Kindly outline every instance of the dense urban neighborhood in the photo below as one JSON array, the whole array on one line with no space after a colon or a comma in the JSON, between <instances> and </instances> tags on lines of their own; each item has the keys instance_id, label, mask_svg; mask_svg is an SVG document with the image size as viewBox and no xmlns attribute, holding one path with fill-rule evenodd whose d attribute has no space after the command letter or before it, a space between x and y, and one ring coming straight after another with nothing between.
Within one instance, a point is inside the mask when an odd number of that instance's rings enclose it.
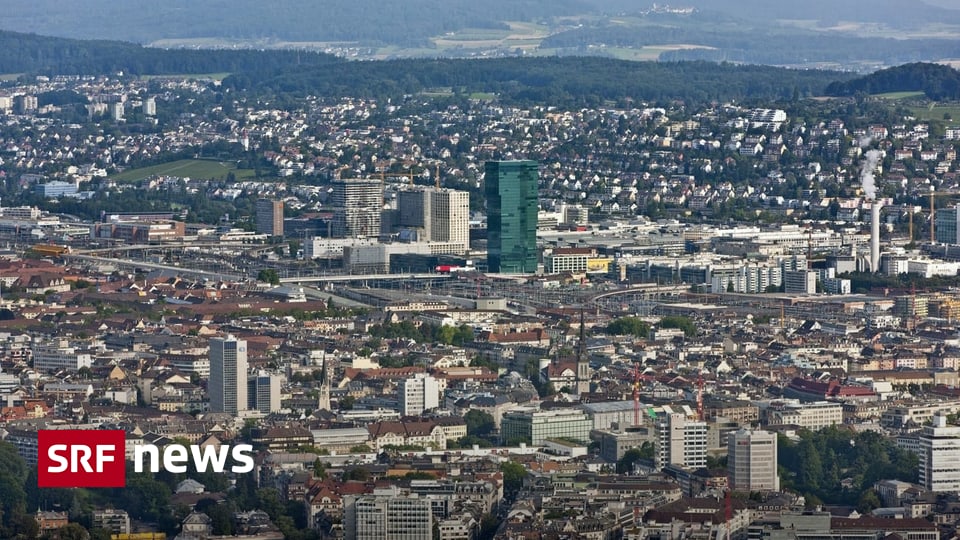
<instances>
[{"instance_id":1,"label":"dense urban neighborhood","mask_svg":"<svg viewBox=\"0 0 960 540\"><path fill-rule=\"evenodd\" d=\"M217 76L138 77L118 72L108 76L26 76L0 84L0 488L0 538L149 540L214 538L390 540L945 539L956 537L960 510L960 161L960 110L915 94L807 99L802 91L778 101L604 101L581 108L525 104L447 87L389 98L341 98L238 90ZM123 430L127 488L39 488L40 433L60 430ZM225 448L252 444L255 464L250 473L134 470L138 446Z\"/></svg>"}]
</instances>

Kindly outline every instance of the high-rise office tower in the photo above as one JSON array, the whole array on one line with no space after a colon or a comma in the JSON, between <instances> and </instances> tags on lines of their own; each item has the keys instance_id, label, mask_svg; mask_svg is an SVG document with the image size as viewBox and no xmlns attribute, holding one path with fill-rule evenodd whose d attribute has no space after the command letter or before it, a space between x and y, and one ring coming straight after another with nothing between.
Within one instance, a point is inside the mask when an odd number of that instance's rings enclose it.
<instances>
[{"instance_id":1,"label":"high-rise office tower","mask_svg":"<svg viewBox=\"0 0 960 540\"><path fill-rule=\"evenodd\" d=\"M669 465L674 465L691 469L698 469L706 466L707 446L707 424L702 421L690 420L685 414L668 412L665 416L659 419L656 425L656 440L655 465L659 470Z\"/></svg>"},{"instance_id":2,"label":"high-rise office tower","mask_svg":"<svg viewBox=\"0 0 960 540\"><path fill-rule=\"evenodd\" d=\"M437 379L428 374L418 373L412 377L401 381L398 387L398 400L400 404L401 413L405 416L419 416L426 410L437 408L439 404L440 388Z\"/></svg>"},{"instance_id":3,"label":"high-rise office tower","mask_svg":"<svg viewBox=\"0 0 960 540\"><path fill-rule=\"evenodd\" d=\"M728 435L728 475L731 489L738 491L779 491L779 480L777 468L777 434L761 430L753 430L741 429Z\"/></svg>"},{"instance_id":4,"label":"high-rise office tower","mask_svg":"<svg viewBox=\"0 0 960 540\"><path fill-rule=\"evenodd\" d=\"M485 168L485 191L487 202L488 236L488 268L490 272L503 273L536 273L538 257L536 238L538 211L538 162L525 160L487 162Z\"/></svg>"},{"instance_id":5,"label":"high-rise office tower","mask_svg":"<svg viewBox=\"0 0 960 540\"><path fill-rule=\"evenodd\" d=\"M224 412L236 415L239 411L246 410L248 404L247 395L247 344L245 340L240 340L230 334L225 337L211 339L209 344L210 354L210 373L208 389L210 401L210 411L215 412Z\"/></svg>"},{"instance_id":6,"label":"high-rise office tower","mask_svg":"<svg viewBox=\"0 0 960 540\"><path fill-rule=\"evenodd\" d=\"M397 226L417 230L417 240L456 244L460 246L454 253L461 254L469 251L469 192L456 190L430 187L416 187L397 192Z\"/></svg>"},{"instance_id":7,"label":"high-rise office tower","mask_svg":"<svg viewBox=\"0 0 960 540\"><path fill-rule=\"evenodd\" d=\"M247 410L256 410L264 414L268 414L281 410L281 376L277 374L263 371L259 371L248 378L247 401Z\"/></svg>"},{"instance_id":8,"label":"high-rise office tower","mask_svg":"<svg viewBox=\"0 0 960 540\"><path fill-rule=\"evenodd\" d=\"M284 233L284 205L282 200L259 199L256 204L256 232L259 234L266 234L275 237L282 237Z\"/></svg>"},{"instance_id":9,"label":"high-rise office tower","mask_svg":"<svg viewBox=\"0 0 960 540\"><path fill-rule=\"evenodd\" d=\"M926 489L936 492L960 492L960 427L947 424L947 418L938 414L932 417L932 425L924 426L919 437L920 450L919 461L919 483Z\"/></svg>"},{"instance_id":10,"label":"high-rise office tower","mask_svg":"<svg viewBox=\"0 0 960 540\"><path fill-rule=\"evenodd\" d=\"M379 237L381 228L381 213L383 209L383 186L379 179L337 179L332 182L333 189L332 200L334 211L332 230L333 237Z\"/></svg>"},{"instance_id":11,"label":"high-rise office tower","mask_svg":"<svg viewBox=\"0 0 960 540\"><path fill-rule=\"evenodd\" d=\"M430 240L436 242L442 242L456 244L462 246L462 253L468 252L469 248L469 192L449 189L431 189Z\"/></svg>"}]
</instances>

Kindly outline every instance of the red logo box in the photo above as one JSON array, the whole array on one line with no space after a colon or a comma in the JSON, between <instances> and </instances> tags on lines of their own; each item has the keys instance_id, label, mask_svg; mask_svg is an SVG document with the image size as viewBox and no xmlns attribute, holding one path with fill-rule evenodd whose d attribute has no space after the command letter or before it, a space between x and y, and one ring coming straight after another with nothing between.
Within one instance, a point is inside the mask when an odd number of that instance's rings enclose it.
<instances>
[{"instance_id":1,"label":"red logo box","mask_svg":"<svg viewBox=\"0 0 960 540\"><path fill-rule=\"evenodd\" d=\"M71 488L76 487L124 487L126 474L125 457L125 432L121 430L39 430L38 435L38 487L44 488L49 487Z\"/></svg>"}]
</instances>

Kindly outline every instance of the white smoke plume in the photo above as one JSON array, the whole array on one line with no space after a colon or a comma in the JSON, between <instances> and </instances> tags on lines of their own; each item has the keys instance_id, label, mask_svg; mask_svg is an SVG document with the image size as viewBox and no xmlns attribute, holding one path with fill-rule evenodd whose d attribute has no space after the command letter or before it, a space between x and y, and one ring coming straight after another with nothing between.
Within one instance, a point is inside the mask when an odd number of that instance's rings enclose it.
<instances>
[{"instance_id":1,"label":"white smoke plume","mask_svg":"<svg viewBox=\"0 0 960 540\"><path fill-rule=\"evenodd\" d=\"M871 136L866 135L861 137L857 139L858 146L862 149L866 149L872 143L873 139Z\"/></svg>"},{"instance_id":2,"label":"white smoke plume","mask_svg":"<svg viewBox=\"0 0 960 540\"><path fill-rule=\"evenodd\" d=\"M869 150L866 154L866 160L862 168L861 175L861 185L867 199L872 200L876 200L876 188L874 174L882 156L881 150Z\"/></svg>"}]
</instances>

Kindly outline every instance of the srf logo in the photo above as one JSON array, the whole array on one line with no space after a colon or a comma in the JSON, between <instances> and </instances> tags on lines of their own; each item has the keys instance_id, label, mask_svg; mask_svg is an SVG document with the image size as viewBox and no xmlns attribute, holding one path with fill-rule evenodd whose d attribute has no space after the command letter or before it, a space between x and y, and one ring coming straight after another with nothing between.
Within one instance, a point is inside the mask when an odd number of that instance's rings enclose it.
<instances>
[{"instance_id":1,"label":"srf logo","mask_svg":"<svg viewBox=\"0 0 960 540\"><path fill-rule=\"evenodd\" d=\"M125 461L125 432L121 430L38 430L38 486L42 488L49 487L69 488L78 487L124 487L126 474Z\"/></svg>"}]
</instances>

